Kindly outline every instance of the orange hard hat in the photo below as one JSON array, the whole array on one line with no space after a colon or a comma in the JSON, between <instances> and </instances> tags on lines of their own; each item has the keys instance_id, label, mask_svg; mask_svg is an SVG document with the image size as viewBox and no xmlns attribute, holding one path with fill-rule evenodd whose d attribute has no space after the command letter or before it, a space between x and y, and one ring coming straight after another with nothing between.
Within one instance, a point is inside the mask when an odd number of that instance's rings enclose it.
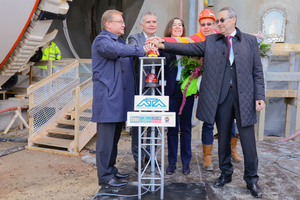
<instances>
[{"instance_id":1,"label":"orange hard hat","mask_svg":"<svg viewBox=\"0 0 300 200\"><path fill-rule=\"evenodd\" d=\"M210 18L214 20L215 22L216 20L215 16L213 12L214 11L212 11L209 9L204 9L200 14L198 21L200 22L200 20L206 18Z\"/></svg>"}]
</instances>

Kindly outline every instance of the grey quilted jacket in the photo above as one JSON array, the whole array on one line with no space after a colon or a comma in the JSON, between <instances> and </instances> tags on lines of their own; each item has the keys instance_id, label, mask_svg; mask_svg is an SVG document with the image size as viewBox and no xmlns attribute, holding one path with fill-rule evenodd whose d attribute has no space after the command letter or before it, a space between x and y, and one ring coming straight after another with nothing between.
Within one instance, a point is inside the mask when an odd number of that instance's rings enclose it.
<instances>
[{"instance_id":1,"label":"grey quilted jacket","mask_svg":"<svg viewBox=\"0 0 300 200\"><path fill-rule=\"evenodd\" d=\"M212 124L214 123L223 78L228 54L228 45L225 37L221 34L214 34L206 37L206 41L197 43L182 44L180 43L165 43L165 51L171 53L182 55L200 56L204 58L204 72L202 78L196 116L199 120ZM241 113L241 121L242 127L250 126L256 123L256 115L255 100L265 100L265 96L264 81L261 60L257 41L254 36L242 32L236 27L237 32L236 36L232 38L233 42L232 42L235 60L240 113Z\"/></svg>"}]
</instances>

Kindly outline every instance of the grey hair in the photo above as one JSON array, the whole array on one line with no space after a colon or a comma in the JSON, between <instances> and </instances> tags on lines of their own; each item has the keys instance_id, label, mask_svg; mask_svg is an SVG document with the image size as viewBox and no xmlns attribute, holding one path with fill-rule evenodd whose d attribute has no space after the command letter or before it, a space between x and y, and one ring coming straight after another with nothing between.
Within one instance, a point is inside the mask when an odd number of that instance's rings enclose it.
<instances>
[{"instance_id":1,"label":"grey hair","mask_svg":"<svg viewBox=\"0 0 300 200\"><path fill-rule=\"evenodd\" d=\"M236 13L234 9L230 7L223 7L222 10L221 8L219 12L224 11L228 11L228 17L232 18L235 17L237 22L237 17Z\"/></svg>"},{"instance_id":2,"label":"grey hair","mask_svg":"<svg viewBox=\"0 0 300 200\"><path fill-rule=\"evenodd\" d=\"M152 12L148 11L148 12L142 14L141 21L140 23L143 24L144 19L146 15L153 15L157 18L156 14Z\"/></svg>"}]
</instances>

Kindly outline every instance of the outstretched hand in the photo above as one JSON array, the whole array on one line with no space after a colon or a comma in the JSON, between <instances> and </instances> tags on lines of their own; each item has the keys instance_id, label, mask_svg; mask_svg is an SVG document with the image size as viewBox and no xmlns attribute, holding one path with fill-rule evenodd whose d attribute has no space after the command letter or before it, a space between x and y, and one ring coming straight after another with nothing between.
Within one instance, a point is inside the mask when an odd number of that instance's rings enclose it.
<instances>
[{"instance_id":1,"label":"outstretched hand","mask_svg":"<svg viewBox=\"0 0 300 200\"><path fill-rule=\"evenodd\" d=\"M164 41L165 43L165 40L159 37L155 36L156 37L150 37L150 38L146 40L145 44L149 44L153 46L154 47L158 48L159 49L164 49L165 47L163 43Z\"/></svg>"},{"instance_id":2,"label":"outstretched hand","mask_svg":"<svg viewBox=\"0 0 300 200\"><path fill-rule=\"evenodd\" d=\"M159 56L159 53L158 48L153 45L153 44L150 43L146 44L145 42L144 50L147 55L151 50L154 54L155 54Z\"/></svg>"}]
</instances>

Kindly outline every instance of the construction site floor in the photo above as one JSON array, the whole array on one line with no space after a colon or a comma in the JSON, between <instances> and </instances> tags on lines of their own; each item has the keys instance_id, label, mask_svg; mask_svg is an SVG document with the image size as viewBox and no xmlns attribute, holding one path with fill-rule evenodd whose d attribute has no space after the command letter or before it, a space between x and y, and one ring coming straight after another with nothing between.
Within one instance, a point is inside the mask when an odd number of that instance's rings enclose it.
<instances>
[{"instance_id":1,"label":"construction site floor","mask_svg":"<svg viewBox=\"0 0 300 200\"><path fill-rule=\"evenodd\" d=\"M26 149L0 157L0 199L28 199L32 200L49 199L61 200L74 199L92 199L98 192L101 188L98 184L96 166L92 163L87 163L82 161L82 157L89 155L94 158L96 156L89 151L95 149L96 141L94 137L80 153L80 156L69 156L29 150ZM258 141L257 145L259 160L258 174L260 177L259 184L263 192L263 199L281 200L285 199L292 200L300 199L300 143L294 142ZM213 160L214 170L209 172L202 170L202 145L200 139L192 139L192 148L191 173L188 175L183 175L181 171L180 155L178 155L177 169L173 175L165 175L165 183L190 183L198 185L206 192L206 196L201 199L254 199L246 188L246 184L243 180L243 174L244 168L243 164L233 164L234 168L233 179L231 183L227 184L222 188L215 188L212 183L220 176L220 171L218 167L217 144L217 140L215 140L213 148ZM138 175L134 170L134 162L131 152L131 135L123 134L120 139L117 163L120 173L128 173L132 176L127 180L131 184L137 182ZM24 138L28 137L28 132L19 130L15 130L5 135L0 133L0 137L13 137ZM17 145L26 146L26 143L6 142L0 142L0 151ZM167 147L165 144L165 170L167 166ZM107 199L125 199L122 197L110 197ZM238 144L238 151L242 156L240 144ZM166 194L164 199L170 199ZM276 161L280 166L275 163Z\"/></svg>"}]
</instances>

